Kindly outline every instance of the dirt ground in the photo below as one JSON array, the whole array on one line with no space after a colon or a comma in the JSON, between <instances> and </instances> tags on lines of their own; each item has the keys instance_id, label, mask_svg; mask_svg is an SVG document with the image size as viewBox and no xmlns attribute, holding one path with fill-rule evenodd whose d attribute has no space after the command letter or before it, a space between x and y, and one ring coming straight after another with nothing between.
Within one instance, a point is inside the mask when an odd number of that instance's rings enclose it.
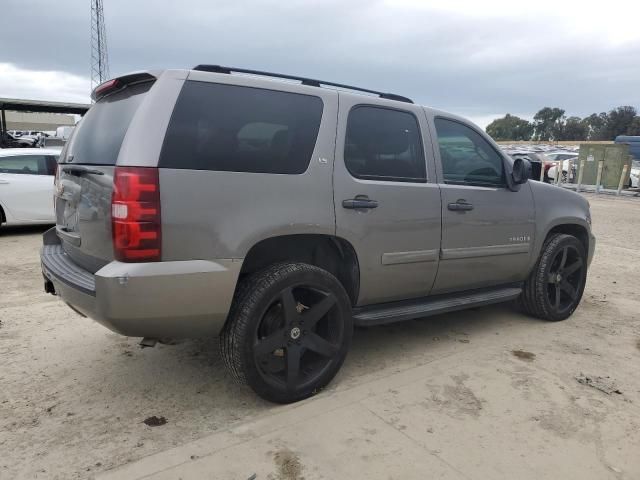
<instances>
[{"instance_id":1,"label":"dirt ground","mask_svg":"<svg viewBox=\"0 0 640 480\"><path fill-rule=\"evenodd\" d=\"M563 471L542 470L545 478L572 478L572 465L598 465L591 478L640 479L640 232L640 199L589 196L598 244L583 301L576 313L565 322L547 323L528 318L501 305L356 332L353 348L341 372L319 399L400 374L404 371L433 362L439 372L424 380L434 393L414 408L396 412L408 433L434 415L437 431L444 432L435 453L446 448L449 463L482 462L486 451L503 452L506 463L517 464L524 452L509 458L508 450L543 452L553 444ZM0 233L0 478L83 478L236 425L248 419L275 414L291 407L268 405L246 389L235 385L224 371L215 340L187 341L141 350L136 339L119 336L76 314L54 297L43 293L38 256L42 228L3 228ZM456 451L456 440L465 435L477 435L484 451ZM497 391L514 400L505 413L490 404ZM156 427L144 422L154 415ZM494 396L482 393L489 384ZM504 424L517 414L518 422ZM498 469L492 478L502 478Z\"/></svg>"}]
</instances>

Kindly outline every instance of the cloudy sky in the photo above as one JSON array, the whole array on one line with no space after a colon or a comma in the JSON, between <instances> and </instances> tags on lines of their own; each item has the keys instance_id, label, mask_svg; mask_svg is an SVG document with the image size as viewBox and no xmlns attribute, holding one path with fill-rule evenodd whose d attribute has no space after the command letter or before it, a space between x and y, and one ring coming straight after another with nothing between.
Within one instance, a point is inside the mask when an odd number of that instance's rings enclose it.
<instances>
[{"instance_id":1,"label":"cloudy sky","mask_svg":"<svg viewBox=\"0 0 640 480\"><path fill-rule=\"evenodd\" d=\"M212 63L302 75L398 93L412 98L417 102L462 114L485 126L490 120L507 112L529 118L543 106L560 106L569 114L581 116L623 105L640 106L640 4L637 0L597 2L556 0L452 0L429 1L409 0L285 0L104 0L111 76L146 68L187 68L200 63ZM0 96L54 100L87 101L90 85L90 0L1 0L0 19Z\"/></svg>"}]
</instances>

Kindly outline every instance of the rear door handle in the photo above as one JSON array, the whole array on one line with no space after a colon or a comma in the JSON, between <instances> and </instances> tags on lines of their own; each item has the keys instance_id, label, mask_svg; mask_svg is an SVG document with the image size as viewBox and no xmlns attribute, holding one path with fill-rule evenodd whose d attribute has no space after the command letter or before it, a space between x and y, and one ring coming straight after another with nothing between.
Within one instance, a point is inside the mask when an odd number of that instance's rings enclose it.
<instances>
[{"instance_id":1,"label":"rear door handle","mask_svg":"<svg viewBox=\"0 0 640 480\"><path fill-rule=\"evenodd\" d=\"M357 196L356 198L343 200L342 204L343 208L348 209L373 209L378 207L378 203L376 200L372 200L365 196Z\"/></svg>"},{"instance_id":2,"label":"rear door handle","mask_svg":"<svg viewBox=\"0 0 640 480\"><path fill-rule=\"evenodd\" d=\"M453 203L449 203L448 205L448 209L454 211L468 211L473 210L474 206L471 204L462 199L461 199Z\"/></svg>"},{"instance_id":3,"label":"rear door handle","mask_svg":"<svg viewBox=\"0 0 640 480\"><path fill-rule=\"evenodd\" d=\"M1 180L0 178L0 184L9 184L10 182L5 180Z\"/></svg>"}]
</instances>

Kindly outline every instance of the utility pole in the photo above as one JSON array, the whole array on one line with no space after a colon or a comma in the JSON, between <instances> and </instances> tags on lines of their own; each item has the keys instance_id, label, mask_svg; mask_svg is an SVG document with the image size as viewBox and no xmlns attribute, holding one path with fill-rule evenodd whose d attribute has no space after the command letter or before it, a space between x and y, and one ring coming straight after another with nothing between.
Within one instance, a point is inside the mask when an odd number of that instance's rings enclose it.
<instances>
[{"instance_id":1,"label":"utility pole","mask_svg":"<svg viewBox=\"0 0 640 480\"><path fill-rule=\"evenodd\" d=\"M102 0L91 0L91 92L98 85L109 79L109 66L107 44Z\"/></svg>"}]
</instances>

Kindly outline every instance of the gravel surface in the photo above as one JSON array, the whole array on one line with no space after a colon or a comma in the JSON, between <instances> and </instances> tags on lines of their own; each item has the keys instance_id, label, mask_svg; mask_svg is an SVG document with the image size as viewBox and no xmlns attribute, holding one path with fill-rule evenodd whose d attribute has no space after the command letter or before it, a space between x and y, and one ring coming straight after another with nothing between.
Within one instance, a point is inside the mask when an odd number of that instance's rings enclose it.
<instances>
[{"instance_id":1,"label":"gravel surface","mask_svg":"<svg viewBox=\"0 0 640 480\"><path fill-rule=\"evenodd\" d=\"M38 254L43 228L1 228L0 239L0 478L83 478L256 417L290 408L267 404L242 387L235 385L223 368L215 339L190 341L141 349L137 339L121 337L78 315L54 297L43 293ZM463 368L471 349L480 348L490 361L468 363L469 370L524 395L540 395L540 411L530 411L524 419L533 447L550 432L561 441L587 442L614 478L640 478L640 374L640 300L637 295L640 284L640 200L589 196L598 245L582 304L572 318L560 323L546 323L525 317L501 305L390 326L356 331L353 348L342 370L322 397L437 360L450 362L453 370ZM449 420L472 422L486 414L475 394L459 386L449 387L451 400L436 396L448 391L433 378L434 404L429 408L444 409L457 404L461 410ZM543 393L552 387L554 392L569 392L563 400ZM581 462L567 451L567 462ZM496 445L504 445L508 438L495 438Z\"/></svg>"}]
</instances>

